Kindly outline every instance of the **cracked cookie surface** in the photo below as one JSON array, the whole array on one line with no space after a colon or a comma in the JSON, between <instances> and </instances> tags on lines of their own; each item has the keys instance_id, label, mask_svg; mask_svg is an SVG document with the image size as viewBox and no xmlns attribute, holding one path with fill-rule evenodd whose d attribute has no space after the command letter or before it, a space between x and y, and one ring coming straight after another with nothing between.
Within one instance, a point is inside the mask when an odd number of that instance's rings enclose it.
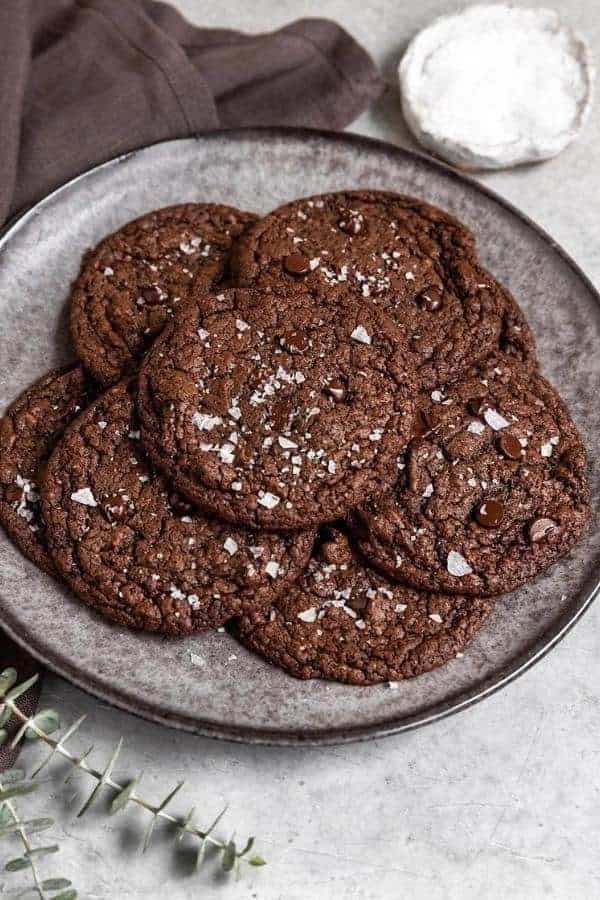
<instances>
[{"instance_id":1,"label":"cracked cookie surface","mask_svg":"<svg viewBox=\"0 0 600 900\"><path fill-rule=\"evenodd\" d=\"M586 454L575 426L561 398L543 377L500 355L472 369L465 381L433 391L415 416L422 434L410 443L404 469L392 494L376 505L366 504L358 510L355 526L360 548L367 558L393 578L424 589L480 595L492 595L510 591L539 574L572 549L589 517L589 489L585 474Z\"/></svg>"},{"instance_id":2,"label":"cracked cookie surface","mask_svg":"<svg viewBox=\"0 0 600 900\"><path fill-rule=\"evenodd\" d=\"M342 533L334 533L312 558L305 573L273 609L249 614L233 622L233 634L246 646L299 679L322 678L359 685L373 684L384 681L394 682L421 674L444 664L460 653L485 622L494 604L489 599L425 593L394 583L365 565Z\"/></svg>"},{"instance_id":3,"label":"cracked cookie surface","mask_svg":"<svg viewBox=\"0 0 600 900\"><path fill-rule=\"evenodd\" d=\"M45 525L40 514L39 493L40 476L49 454L69 423L89 401L94 391L82 367L76 364L49 372L32 385L8 407L0 423L0 520L7 533L23 553L43 570L54 576L55 568L47 548Z\"/></svg>"},{"instance_id":4,"label":"cracked cookie surface","mask_svg":"<svg viewBox=\"0 0 600 900\"><path fill-rule=\"evenodd\" d=\"M375 308L351 300L336 308L306 294L288 291L281 294L234 289L187 305L157 341L140 368L138 401L144 445L157 466L167 472L179 490L195 503L229 521L265 528L303 528L340 517L359 501L380 492L395 481L397 457L406 444L412 425L414 375L402 330Z\"/></svg>"},{"instance_id":5,"label":"cracked cookie surface","mask_svg":"<svg viewBox=\"0 0 600 900\"><path fill-rule=\"evenodd\" d=\"M79 358L89 372L103 385L111 384L133 369L156 335L187 297L191 287L208 289L228 276L230 252L235 241L257 217L253 214L218 204L188 203L161 209L147 214L129 223L104 239L84 256L80 273L71 293L70 314L72 339Z\"/></svg>"},{"instance_id":6,"label":"cracked cookie surface","mask_svg":"<svg viewBox=\"0 0 600 900\"><path fill-rule=\"evenodd\" d=\"M187 634L218 626L231 617L273 602L299 575L307 561L313 542L313 533L263 534L234 528L193 510L151 467L141 449L131 382L121 382L101 396L71 425L50 458L42 484L42 508L47 527L49 547L59 572L80 598L112 620L131 627L170 634Z\"/></svg>"},{"instance_id":7,"label":"cracked cookie surface","mask_svg":"<svg viewBox=\"0 0 600 900\"><path fill-rule=\"evenodd\" d=\"M440 209L410 197L377 191L349 191L304 198L282 206L249 228L234 250L232 264L238 284L277 291L296 284L332 302L349 295L382 309L406 330L410 349L414 353L419 383L429 388L455 378L460 371L497 349L502 335L504 308L515 303L507 292L477 261L473 235L465 226ZM528 345L529 332L518 341L521 347Z\"/></svg>"}]
</instances>

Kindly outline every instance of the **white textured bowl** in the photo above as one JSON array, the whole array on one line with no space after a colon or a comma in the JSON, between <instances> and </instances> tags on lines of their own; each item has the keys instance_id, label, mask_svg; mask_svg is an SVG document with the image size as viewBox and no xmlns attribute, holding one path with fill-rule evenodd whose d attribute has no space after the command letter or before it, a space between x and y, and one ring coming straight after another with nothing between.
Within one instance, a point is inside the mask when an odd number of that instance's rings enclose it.
<instances>
[{"instance_id":1,"label":"white textured bowl","mask_svg":"<svg viewBox=\"0 0 600 900\"><path fill-rule=\"evenodd\" d=\"M436 20L412 40L400 64L399 75L403 111L407 124L421 145L459 167L469 169L497 169L546 159L558 154L579 134L591 106L594 69L587 44L549 9L530 9L501 5L477 5Z\"/></svg>"}]
</instances>

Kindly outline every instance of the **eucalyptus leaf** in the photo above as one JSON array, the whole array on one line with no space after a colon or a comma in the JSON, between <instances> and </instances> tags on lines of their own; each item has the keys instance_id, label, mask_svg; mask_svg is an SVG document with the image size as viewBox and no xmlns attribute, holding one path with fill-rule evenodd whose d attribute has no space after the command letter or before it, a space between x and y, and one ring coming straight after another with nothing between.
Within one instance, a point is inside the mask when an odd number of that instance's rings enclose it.
<instances>
[{"instance_id":1,"label":"eucalyptus leaf","mask_svg":"<svg viewBox=\"0 0 600 900\"><path fill-rule=\"evenodd\" d=\"M76 889L69 889L53 896L50 900L74 900L78 897Z\"/></svg>"},{"instance_id":2,"label":"eucalyptus leaf","mask_svg":"<svg viewBox=\"0 0 600 900\"><path fill-rule=\"evenodd\" d=\"M8 722L11 717L12 713L11 708L3 704L0 708L0 726L4 725Z\"/></svg>"},{"instance_id":3,"label":"eucalyptus leaf","mask_svg":"<svg viewBox=\"0 0 600 900\"><path fill-rule=\"evenodd\" d=\"M152 817L149 823L145 833L142 848L142 852L145 853L149 847L153 833L157 818L156 813L152 813Z\"/></svg>"},{"instance_id":4,"label":"eucalyptus leaf","mask_svg":"<svg viewBox=\"0 0 600 900\"><path fill-rule=\"evenodd\" d=\"M245 846L238 854L238 858L245 856L252 848L254 844L254 840L255 840L253 836L249 837Z\"/></svg>"},{"instance_id":5,"label":"eucalyptus leaf","mask_svg":"<svg viewBox=\"0 0 600 900\"><path fill-rule=\"evenodd\" d=\"M236 859L236 846L234 841L230 840L224 848L222 856L222 867L224 871L228 872L232 870Z\"/></svg>"},{"instance_id":6,"label":"eucalyptus leaf","mask_svg":"<svg viewBox=\"0 0 600 900\"><path fill-rule=\"evenodd\" d=\"M37 817L24 823L29 835L40 833L53 827L55 823L54 819L50 817Z\"/></svg>"},{"instance_id":7,"label":"eucalyptus leaf","mask_svg":"<svg viewBox=\"0 0 600 900\"><path fill-rule=\"evenodd\" d=\"M225 806L213 821L209 827L205 833L204 831L204 836L210 835L219 823L222 818L225 814L228 808L229 807Z\"/></svg>"},{"instance_id":8,"label":"eucalyptus leaf","mask_svg":"<svg viewBox=\"0 0 600 900\"><path fill-rule=\"evenodd\" d=\"M25 778L25 772L22 770L13 768L0 773L0 785L4 786L5 785L12 784L23 781Z\"/></svg>"},{"instance_id":9,"label":"eucalyptus leaf","mask_svg":"<svg viewBox=\"0 0 600 900\"><path fill-rule=\"evenodd\" d=\"M263 866L267 864L265 860L259 855L254 855L247 860L249 864L255 867L259 867Z\"/></svg>"},{"instance_id":10,"label":"eucalyptus leaf","mask_svg":"<svg viewBox=\"0 0 600 900\"><path fill-rule=\"evenodd\" d=\"M205 839L201 839L200 845L196 855L195 868L197 872L202 866L204 861L206 848L206 843Z\"/></svg>"},{"instance_id":11,"label":"eucalyptus leaf","mask_svg":"<svg viewBox=\"0 0 600 900\"><path fill-rule=\"evenodd\" d=\"M50 828L55 824L53 818L36 818L31 820L23 821L22 822L11 817L10 821L6 824L0 826L0 839L4 837L19 831L23 826L30 836Z\"/></svg>"},{"instance_id":12,"label":"eucalyptus leaf","mask_svg":"<svg viewBox=\"0 0 600 900\"><path fill-rule=\"evenodd\" d=\"M195 807L192 807L187 814L181 823L178 828L178 832L176 840L181 841L187 833L194 833L194 830L189 827L192 822L195 811Z\"/></svg>"},{"instance_id":13,"label":"eucalyptus leaf","mask_svg":"<svg viewBox=\"0 0 600 900\"><path fill-rule=\"evenodd\" d=\"M30 850L26 851L25 855L29 858L34 857L39 857L56 853L60 850L58 845L48 845L50 846L37 847Z\"/></svg>"},{"instance_id":14,"label":"eucalyptus leaf","mask_svg":"<svg viewBox=\"0 0 600 900\"><path fill-rule=\"evenodd\" d=\"M176 786L167 796L162 802L159 807L159 811L163 811L183 786L185 782L181 781Z\"/></svg>"},{"instance_id":15,"label":"eucalyptus leaf","mask_svg":"<svg viewBox=\"0 0 600 900\"><path fill-rule=\"evenodd\" d=\"M36 674L24 682L8 691L5 696L7 701L13 701L25 693L38 681L39 675Z\"/></svg>"},{"instance_id":16,"label":"eucalyptus leaf","mask_svg":"<svg viewBox=\"0 0 600 900\"><path fill-rule=\"evenodd\" d=\"M0 747L5 744L8 739L8 734L6 730L2 728L0 728Z\"/></svg>"},{"instance_id":17,"label":"eucalyptus leaf","mask_svg":"<svg viewBox=\"0 0 600 900\"><path fill-rule=\"evenodd\" d=\"M22 796L33 792L39 788L37 784L30 782L23 782L8 786L0 791L0 797L3 801L13 798L11 797Z\"/></svg>"},{"instance_id":18,"label":"eucalyptus leaf","mask_svg":"<svg viewBox=\"0 0 600 900\"><path fill-rule=\"evenodd\" d=\"M136 777L117 794L112 801L110 809L110 814L113 815L125 808L139 782L139 777Z\"/></svg>"},{"instance_id":19,"label":"eucalyptus leaf","mask_svg":"<svg viewBox=\"0 0 600 900\"><path fill-rule=\"evenodd\" d=\"M72 883L71 881L65 878L50 878L43 881L42 888L49 891L62 890L71 887Z\"/></svg>"},{"instance_id":20,"label":"eucalyptus leaf","mask_svg":"<svg viewBox=\"0 0 600 900\"><path fill-rule=\"evenodd\" d=\"M18 677L17 669L11 668L6 668L0 674L0 697L4 697L7 692L16 684Z\"/></svg>"},{"instance_id":21,"label":"eucalyptus leaf","mask_svg":"<svg viewBox=\"0 0 600 900\"><path fill-rule=\"evenodd\" d=\"M35 726L46 734L51 734L60 728L60 720L59 715L55 710L50 709L39 712L35 715L31 721ZM30 727L25 731L25 738L31 740L37 740L41 737Z\"/></svg>"},{"instance_id":22,"label":"eucalyptus leaf","mask_svg":"<svg viewBox=\"0 0 600 900\"><path fill-rule=\"evenodd\" d=\"M152 811L153 818L151 820L146 831L141 852L146 852L150 844L156 822L159 814L170 802L183 786L184 782L183 781L178 783L174 789L169 793L156 810Z\"/></svg>"},{"instance_id":23,"label":"eucalyptus leaf","mask_svg":"<svg viewBox=\"0 0 600 900\"><path fill-rule=\"evenodd\" d=\"M14 818L10 809L8 806L0 801L0 832L5 827L14 822Z\"/></svg>"},{"instance_id":24,"label":"eucalyptus leaf","mask_svg":"<svg viewBox=\"0 0 600 900\"><path fill-rule=\"evenodd\" d=\"M71 736L76 732L86 719L86 715L82 715L79 719L74 722L64 733L57 744L35 770L31 774L32 779L36 778L42 770L53 758L59 751L61 747L64 747Z\"/></svg>"},{"instance_id":25,"label":"eucalyptus leaf","mask_svg":"<svg viewBox=\"0 0 600 900\"><path fill-rule=\"evenodd\" d=\"M77 815L79 817L83 816L86 811L88 810L102 787L106 784L107 779L111 776L113 768L120 753L123 742L123 738L120 738L118 743L113 753L105 770L85 803Z\"/></svg>"},{"instance_id":26,"label":"eucalyptus leaf","mask_svg":"<svg viewBox=\"0 0 600 900\"><path fill-rule=\"evenodd\" d=\"M19 857L21 858L16 858L9 861L5 864L5 871L10 872L16 872L30 867L31 865L30 860L24 857Z\"/></svg>"}]
</instances>

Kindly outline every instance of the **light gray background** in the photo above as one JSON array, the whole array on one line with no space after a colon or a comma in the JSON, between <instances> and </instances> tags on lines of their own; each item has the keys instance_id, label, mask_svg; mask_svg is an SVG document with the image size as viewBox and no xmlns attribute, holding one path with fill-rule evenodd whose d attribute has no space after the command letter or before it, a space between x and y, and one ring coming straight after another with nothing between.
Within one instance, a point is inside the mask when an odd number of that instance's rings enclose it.
<instances>
[{"instance_id":1,"label":"light gray background","mask_svg":"<svg viewBox=\"0 0 600 900\"><path fill-rule=\"evenodd\" d=\"M145 768L144 789L149 799L159 800L177 780L186 778L187 790L177 809L197 803L209 821L225 801L231 806L225 822L241 836L254 832L270 866L225 885L213 879L208 869L197 881L187 875L187 864L176 862L169 837L159 829L154 847L142 858L137 848L145 815L132 810L113 820L92 811L82 823L72 821L85 781L62 788L60 767L49 777L50 800L41 796L23 806L29 811L59 815L55 833L63 848L47 870L72 877L84 898L192 897L199 896L269 900L385 900L406 894L429 900L483 898L595 898L599 896L598 835L600 828L600 653L600 607L597 603L561 646L521 680L467 713L407 736L340 748L295 750L253 748L212 742L153 726L106 707L52 676L46 678L43 703L60 709L66 722L87 711L86 739L95 744L95 760L105 761L118 737L124 734L127 748L118 772L124 777ZM371 52L391 85L388 95L352 126L352 130L403 144L411 144L401 118L395 86L395 67L407 39L435 15L456 8L457 4L422 0L417 4L379 0L302 2L298 0L258 0L245 4L176 0L175 5L198 24L268 30L303 15L326 15L344 24ZM481 179L547 228L600 287L599 119L596 105L581 140L552 162ZM588 36L596 60L600 59L600 9L594 0L564 0L552 4ZM24 761L32 764L41 750L27 749Z\"/></svg>"}]
</instances>

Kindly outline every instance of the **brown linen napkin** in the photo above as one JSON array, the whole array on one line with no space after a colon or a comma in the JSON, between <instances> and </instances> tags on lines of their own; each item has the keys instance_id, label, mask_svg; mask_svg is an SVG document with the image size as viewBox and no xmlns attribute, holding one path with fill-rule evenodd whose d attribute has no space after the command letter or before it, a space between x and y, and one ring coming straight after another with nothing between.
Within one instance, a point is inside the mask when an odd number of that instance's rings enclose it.
<instances>
[{"instance_id":1,"label":"brown linen napkin","mask_svg":"<svg viewBox=\"0 0 600 900\"><path fill-rule=\"evenodd\" d=\"M195 28L170 6L150 0L2 0L0 7L0 108L3 114L0 165L0 222L88 167L145 144L213 129L249 125L291 125L337 129L349 124L381 91L383 82L369 55L338 24L322 19L300 19L270 34L248 35L231 30Z\"/></svg>"},{"instance_id":2,"label":"brown linen napkin","mask_svg":"<svg viewBox=\"0 0 600 900\"><path fill-rule=\"evenodd\" d=\"M12 667L16 669L19 675L19 683L23 682L39 670L38 664L12 642L0 630L0 672L7 668ZM21 723L11 719L5 727L9 735L9 739L0 749L0 772L11 767L18 754L18 748L13 750L10 746L10 740ZM41 686L39 681L18 700L21 709L27 716L32 715L36 708L39 698Z\"/></svg>"},{"instance_id":3,"label":"brown linen napkin","mask_svg":"<svg viewBox=\"0 0 600 900\"><path fill-rule=\"evenodd\" d=\"M248 35L226 29L204 29L193 26L170 6L151 0L0 0L0 109L2 113L0 168L0 223L70 178L96 164L143 145L165 139L192 135L208 130L237 126L284 125L336 129L349 124L382 91L383 81L368 54L338 24L320 19L300 19L270 34ZM37 668L0 632L0 669L14 664L24 679ZM35 691L25 697L23 708L33 712L37 698ZM12 763L5 748L0 751L0 769Z\"/></svg>"}]
</instances>

